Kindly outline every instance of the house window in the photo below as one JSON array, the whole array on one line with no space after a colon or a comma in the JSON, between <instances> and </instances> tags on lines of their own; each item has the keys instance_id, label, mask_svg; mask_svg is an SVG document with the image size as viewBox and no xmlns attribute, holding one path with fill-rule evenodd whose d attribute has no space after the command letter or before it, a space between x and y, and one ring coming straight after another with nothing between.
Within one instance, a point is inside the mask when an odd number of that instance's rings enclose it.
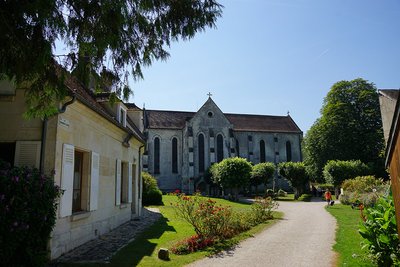
<instances>
[{"instance_id":1,"label":"house window","mask_svg":"<svg viewBox=\"0 0 400 267\"><path fill-rule=\"evenodd\" d=\"M154 174L159 174L160 172L160 140L157 136L154 140Z\"/></svg>"},{"instance_id":2,"label":"house window","mask_svg":"<svg viewBox=\"0 0 400 267\"><path fill-rule=\"evenodd\" d=\"M240 156L239 143L238 139L236 139L236 153L238 157Z\"/></svg>"},{"instance_id":3,"label":"house window","mask_svg":"<svg viewBox=\"0 0 400 267\"><path fill-rule=\"evenodd\" d=\"M174 137L172 140L172 173L178 173L178 145L177 138Z\"/></svg>"},{"instance_id":4,"label":"house window","mask_svg":"<svg viewBox=\"0 0 400 267\"><path fill-rule=\"evenodd\" d=\"M198 137L198 146L199 164L199 173L203 173L205 169L205 165L204 154L205 156L204 149L204 135L202 134L201 133Z\"/></svg>"},{"instance_id":5,"label":"house window","mask_svg":"<svg viewBox=\"0 0 400 267\"><path fill-rule=\"evenodd\" d=\"M72 204L72 213L88 210L88 198L89 194L88 189L89 189L88 178L88 169L89 159L88 153L80 151L74 150L74 166L73 181Z\"/></svg>"},{"instance_id":6,"label":"house window","mask_svg":"<svg viewBox=\"0 0 400 267\"><path fill-rule=\"evenodd\" d=\"M286 151L287 161L291 161L292 159L291 145L290 141L287 141L286 144Z\"/></svg>"},{"instance_id":7,"label":"house window","mask_svg":"<svg viewBox=\"0 0 400 267\"><path fill-rule=\"evenodd\" d=\"M261 140L260 143L260 162L265 162L266 160L265 145L265 144L264 140Z\"/></svg>"},{"instance_id":8,"label":"house window","mask_svg":"<svg viewBox=\"0 0 400 267\"><path fill-rule=\"evenodd\" d=\"M0 160L2 160L9 163L12 166L14 166L15 150L16 143L15 142L12 142L8 143L0 143Z\"/></svg>"},{"instance_id":9,"label":"house window","mask_svg":"<svg viewBox=\"0 0 400 267\"><path fill-rule=\"evenodd\" d=\"M116 167L115 172L116 176L115 185L115 203L116 205L120 205L122 203L131 203L132 201L132 176L133 178L132 169L132 163L128 162L124 162L117 158L116 163Z\"/></svg>"},{"instance_id":10,"label":"house window","mask_svg":"<svg viewBox=\"0 0 400 267\"><path fill-rule=\"evenodd\" d=\"M120 202L123 203L128 203L128 190L129 184L128 186L129 166L128 168L129 164L128 162L121 162L121 171L122 169L121 176L121 189Z\"/></svg>"},{"instance_id":11,"label":"house window","mask_svg":"<svg viewBox=\"0 0 400 267\"><path fill-rule=\"evenodd\" d=\"M99 176L99 171L100 155L95 152L87 152L75 149L74 145L67 144L63 144L62 162L61 181L61 188L64 192L61 197L60 204L60 217L65 217L77 212L97 210L98 206Z\"/></svg>"},{"instance_id":12,"label":"house window","mask_svg":"<svg viewBox=\"0 0 400 267\"><path fill-rule=\"evenodd\" d=\"M217 137L217 162L218 162L222 161L224 157L223 146L223 137L220 133Z\"/></svg>"},{"instance_id":13,"label":"house window","mask_svg":"<svg viewBox=\"0 0 400 267\"><path fill-rule=\"evenodd\" d=\"M117 117L118 122L122 124L125 128L126 126L126 112L127 112L125 108L121 105L120 105L118 110Z\"/></svg>"}]
</instances>

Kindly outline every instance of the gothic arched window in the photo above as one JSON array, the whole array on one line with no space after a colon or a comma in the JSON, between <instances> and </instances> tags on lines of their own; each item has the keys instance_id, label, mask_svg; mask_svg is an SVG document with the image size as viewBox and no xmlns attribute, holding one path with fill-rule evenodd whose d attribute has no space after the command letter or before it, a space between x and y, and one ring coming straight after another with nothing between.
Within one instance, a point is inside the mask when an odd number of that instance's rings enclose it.
<instances>
[{"instance_id":1,"label":"gothic arched window","mask_svg":"<svg viewBox=\"0 0 400 267\"><path fill-rule=\"evenodd\" d=\"M177 138L174 137L172 140L172 173L178 173L178 143Z\"/></svg>"},{"instance_id":2,"label":"gothic arched window","mask_svg":"<svg viewBox=\"0 0 400 267\"><path fill-rule=\"evenodd\" d=\"M237 138L236 141L236 156L239 157L240 157L239 144L239 142Z\"/></svg>"},{"instance_id":3,"label":"gothic arched window","mask_svg":"<svg viewBox=\"0 0 400 267\"><path fill-rule=\"evenodd\" d=\"M266 160L265 145L265 144L264 140L261 140L260 143L260 162L265 162Z\"/></svg>"},{"instance_id":4,"label":"gothic arched window","mask_svg":"<svg viewBox=\"0 0 400 267\"><path fill-rule=\"evenodd\" d=\"M155 139L154 137L154 174L159 174L160 172L160 140L157 136Z\"/></svg>"},{"instance_id":5,"label":"gothic arched window","mask_svg":"<svg viewBox=\"0 0 400 267\"><path fill-rule=\"evenodd\" d=\"M286 144L286 151L287 161L291 161L292 160L292 156L291 145L290 141L287 141Z\"/></svg>"},{"instance_id":6,"label":"gothic arched window","mask_svg":"<svg viewBox=\"0 0 400 267\"><path fill-rule=\"evenodd\" d=\"M224 159L223 144L223 137L220 133L218 136L217 134L217 162L219 162L223 160Z\"/></svg>"},{"instance_id":7,"label":"gothic arched window","mask_svg":"<svg viewBox=\"0 0 400 267\"><path fill-rule=\"evenodd\" d=\"M204 135L202 134L201 133L198 137L198 146L199 168L199 173L203 173L205 169L204 150Z\"/></svg>"}]
</instances>

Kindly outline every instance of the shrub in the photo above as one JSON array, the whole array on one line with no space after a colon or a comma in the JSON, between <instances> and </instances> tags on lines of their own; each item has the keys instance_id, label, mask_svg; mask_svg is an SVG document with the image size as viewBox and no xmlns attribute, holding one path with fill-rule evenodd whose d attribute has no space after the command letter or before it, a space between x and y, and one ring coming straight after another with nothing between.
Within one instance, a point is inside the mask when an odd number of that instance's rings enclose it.
<instances>
[{"instance_id":1,"label":"shrub","mask_svg":"<svg viewBox=\"0 0 400 267\"><path fill-rule=\"evenodd\" d=\"M178 200L175 207L177 214L193 226L196 233L200 238L223 239L227 238L228 229L232 213L231 207L224 207L216 204L214 200L202 198L201 196L197 194L191 197L182 194L177 196Z\"/></svg>"},{"instance_id":2,"label":"shrub","mask_svg":"<svg viewBox=\"0 0 400 267\"><path fill-rule=\"evenodd\" d=\"M157 180L147 172L142 172L143 186L143 205L158 205L162 204L162 193L159 189L157 185Z\"/></svg>"},{"instance_id":3,"label":"shrub","mask_svg":"<svg viewBox=\"0 0 400 267\"><path fill-rule=\"evenodd\" d=\"M360 176L353 179L348 179L343 182L342 187L344 190L344 194L340 195L340 202L346 205L357 204L361 203L366 207L374 205L380 196L384 195L388 191L389 187L389 183L385 182L381 179L378 179L373 176Z\"/></svg>"},{"instance_id":4,"label":"shrub","mask_svg":"<svg viewBox=\"0 0 400 267\"><path fill-rule=\"evenodd\" d=\"M39 170L27 168L11 168L8 164L0 162L0 251L0 266L43 266L47 260L47 243L56 220L57 200L61 194L59 187L55 185L51 177L40 174Z\"/></svg>"},{"instance_id":5,"label":"shrub","mask_svg":"<svg viewBox=\"0 0 400 267\"><path fill-rule=\"evenodd\" d=\"M310 194L302 194L299 198L298 200L301 201L307 202L311 201L312 195Z\"/></svg>"},{"instance_id":6,"label":"shrub","mask_svg":"<svg viewBox=\"0 0 400 267\"><path fill-rule=\"evenodd\" d=\"M171 248L171 252L178 255L188 254L205 248L214 244L213 240L209 238L203 238L197 235L188 238L177 243Z\"/></svg>"},{"instance_id":7,"label":"shrub","mask_svg":"<svg viewBox=\"0 0 400 267\"><path fill-rule=\"evenodd\" d=\"M264 222L268 220L273 218L273 210L277 208L279 204L270 197L265 198L257 197L254 202L251 206L253 215L253 220L255 224L263 223Z\"/></svg>"},{"instance_id":8,"label":"shrub","mask_svg":"<svg viewBox=\"0 0 400 267\"><path fill-rule=\"evenodd\" d=\"M344 180L354 178L363 175L367 175L371 172L368 166L359 160L344 161L336 160L329 160L325 166L323 172L324 178L326 182L332 184L336 187L340 186Z\"/></svg>"},{"instance_id":9,"label":"shrub","mask_svg":"<svg viewBox=\"0 0 400 267\"><path fill-rule=\"evenodd\" d=\"M365 222L360 224L359 232L364 239L365 239L363 248L367 248L369 250L369 254L373 261L377 263L378 266L399 266L400 262L400 241L398 237L393 199L390 195L386 197L380 197L376 205L366 210L366 218Z\"/></svg>"},{"instance_id":10,"label":"shrub","mask_svg":"<svg viewBox=\"0 0 400 267\"><path fill-rule=\"evenodd\" d=\"M375 189L377 191L378 191L383 188L387 190L386 185L388 184L384 182L383 179L378 179L373 176L358 176L357 178L345 180L342 184L342 188L346 191L362 193L366 193L371 192Z\"/></svg>"},{"instance_id":11,"label":"shrub","mask_svg":"<svg viewBox=\"0 0 400 267\"><path fill-rule=\"evenodd\" d=\"M201 249L208 245L230 238L237 234L250 229L252 227L269 219L273 218L272 212L277 206L276 202L269 198L265 199L259 198L252 206L252 212L232 212L231 207L218 206L214 200L204 198L198 195L195 195L191 197L183 195L177 195L178 199L175 208L176 214L192 225L197 235L176 244L172 247L171 252L178 254L187 253Z\"/></svg>"},{"instance_id":12,"label":"shrub","mask_svg":"<svg viewBox=\"0 0 400 267\"><path fill-rule=\"evenodd\" d=\"M162 203L162 191L158 189L153 188L146 192L143 192L143 205L161 205Z\"/></svg>"},{"instance_id":13,"label":"shrub","mask_svg":"<svg viewBox=\"0 0 400 267\"><path fill-rule=\"evenodd\" d=\"M256 225L254 220L253 219L253 215L251 211L249 212L234 212L232 216L232 219L230 223L230 236L234 236L234 235L248 230L255 225Z\"/></svg>"}]
</instances>

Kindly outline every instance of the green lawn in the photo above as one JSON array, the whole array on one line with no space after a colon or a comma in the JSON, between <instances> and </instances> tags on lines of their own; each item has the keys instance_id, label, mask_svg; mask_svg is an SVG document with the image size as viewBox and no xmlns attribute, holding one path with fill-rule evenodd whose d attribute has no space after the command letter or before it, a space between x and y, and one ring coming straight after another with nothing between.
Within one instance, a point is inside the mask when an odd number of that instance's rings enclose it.
<instances>
[{"instance_id":1,"label":"green lawn","mask_svg":"<svg viewBox=\"0 0 400 267\"><path fill-rule=\"evenodd\" d=\"M365 250L361 250L361 243L363 239L358 232L358 226L361 220L359 210L354 210L349 206L340 204L335 205L326 209L336 218L338 224L338 228L336 234L336 243L333 248L339 255L337 263L337 266L375 266L366 257Z\"/></svg>"},{"instance_id":2,"label":"green lawn","mask_svg":"<svg viewBox=\"0 0 400 267\"><path fill-rule=\"evenodd\" d=\"M162 218L142 234L134 241L118 252L112 259L110 264L85 264L63 265L64 266L108 266L112 267L137 266L182 266L211 254L213 254L220 250L230 247L242 240L249 237L271 225L275 220L257 226L246 232L239 235L231 240L227 241L215 248L211 248L206 251L201 251L185 255L178 255L170 254L171 261L163 261L158 259L157 255L160 248L170 248L175 243L190 236L196 234L189 224L177 216L174 211L172 205L176 200L176 196L171 196L165 195L163 198L164 206L157 206L160 210L162 214ZM231 206L235 211L246 210L250 208L249 204L238 203L220 199L215 199L218 204ZM283 214L275 211L275 218L281 218Z\"/></svg>"}]
</instances>

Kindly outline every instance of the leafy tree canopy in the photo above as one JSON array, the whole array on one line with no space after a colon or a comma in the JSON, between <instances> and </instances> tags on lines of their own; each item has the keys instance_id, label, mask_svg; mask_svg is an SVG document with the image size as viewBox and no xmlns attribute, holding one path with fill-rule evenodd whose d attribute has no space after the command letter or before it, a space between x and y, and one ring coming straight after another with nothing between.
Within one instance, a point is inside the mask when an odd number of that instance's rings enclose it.
<instances>
[{"instance_id":1,"label":"leafy tree canopy","mask_svg":"<svg viewBox=\"0 0 400 267\"><path fill-rule=\"evenodd\" d=\"M274 174L275 170L275 164L274 164L270 162L265 162L254 165L252 168L251 175L251 184L257 186L261 184L262 184L266 185L272 178Z\"/></svg>"},{"instance_id":2,"label":"leafy tree canopy","mask_svg":"<svg viewBox=\"0 0 400 267\"><path fill-rule=\"evenodd\" d=\"M98 80L96 89L100 90L111 85L114 93L126 99L132 91L127 82L129 74L135 79L143 78L141 67L151 65L154 60L165 60L169 55L166 49L173 41L190 39L198 32L214 26L217 19L222 13L222 6L214 0L103 0L96 1L83 0L36 0L32 1L0 1L0 79L9 79L15 82L18 87L27 86L28 108L37 111L30 114L37 117L49 115L53 112L58 100L63 98L66 93L62 75L56 62L60 63L88 87L93 80ZM52 52L57 42L64 43L68 52L64 55L56 55Z\"/></svg>"},{"instance_id":3,"label":"leafy tree canopy","mask_svg":"<svg viewBox=\"0 0 400 267\"><path fill-rule=\"evenodd\" d=\"M313 125L308 132L304 140L304 148L305 160L309 173L314 180L321 181L323 168L328 160L359 160L372 165L377 175L380 176L384 175L384 167L383 158L384 142L378 95L375 85L359 78L351 81L341 81L334 84L325 98L321 111L321 116Z\"/></svg>"},{"instance_id":4,"label":"leafy tree canopy","mask_svg":"<svg viewBox=\"0 0 400 267\"><path fill-rule=\"evenodd\" d=\"M369 175L371 171L370 168L359 160L344 161L336 160L331 160L324 166L323 175L326 182L332 184L337 187L341 185L344 180L354 178L358 176L362 176Z\"/></svg>"},{"instance_id":5,"label":"leafy tree canopy","mask_svg":"<svg viewBox=\"0 0 400 267\"><path fill-rule=\"evenodd\" d=\"M215 183L225 188L239 188L248 185L252 168L252 164L243 158L235 157L233 158L227 158L217 164L212 165L211 171L213 175L213 179Z\"/></svg>"},{"instance_id":6,"label":"leafy tree canopy","mask_svg":"<svg viewBox=\"0 0 400 267\"><path fill-rule=\"evenodd\" d=\"M295 199L298 199L302 193L306 184L309 180L306 168L303 162L282 162L278 164L278 169L279 175L280 175L288 180L291 185L295 190Z\"/></svg>"}]
</instances>

